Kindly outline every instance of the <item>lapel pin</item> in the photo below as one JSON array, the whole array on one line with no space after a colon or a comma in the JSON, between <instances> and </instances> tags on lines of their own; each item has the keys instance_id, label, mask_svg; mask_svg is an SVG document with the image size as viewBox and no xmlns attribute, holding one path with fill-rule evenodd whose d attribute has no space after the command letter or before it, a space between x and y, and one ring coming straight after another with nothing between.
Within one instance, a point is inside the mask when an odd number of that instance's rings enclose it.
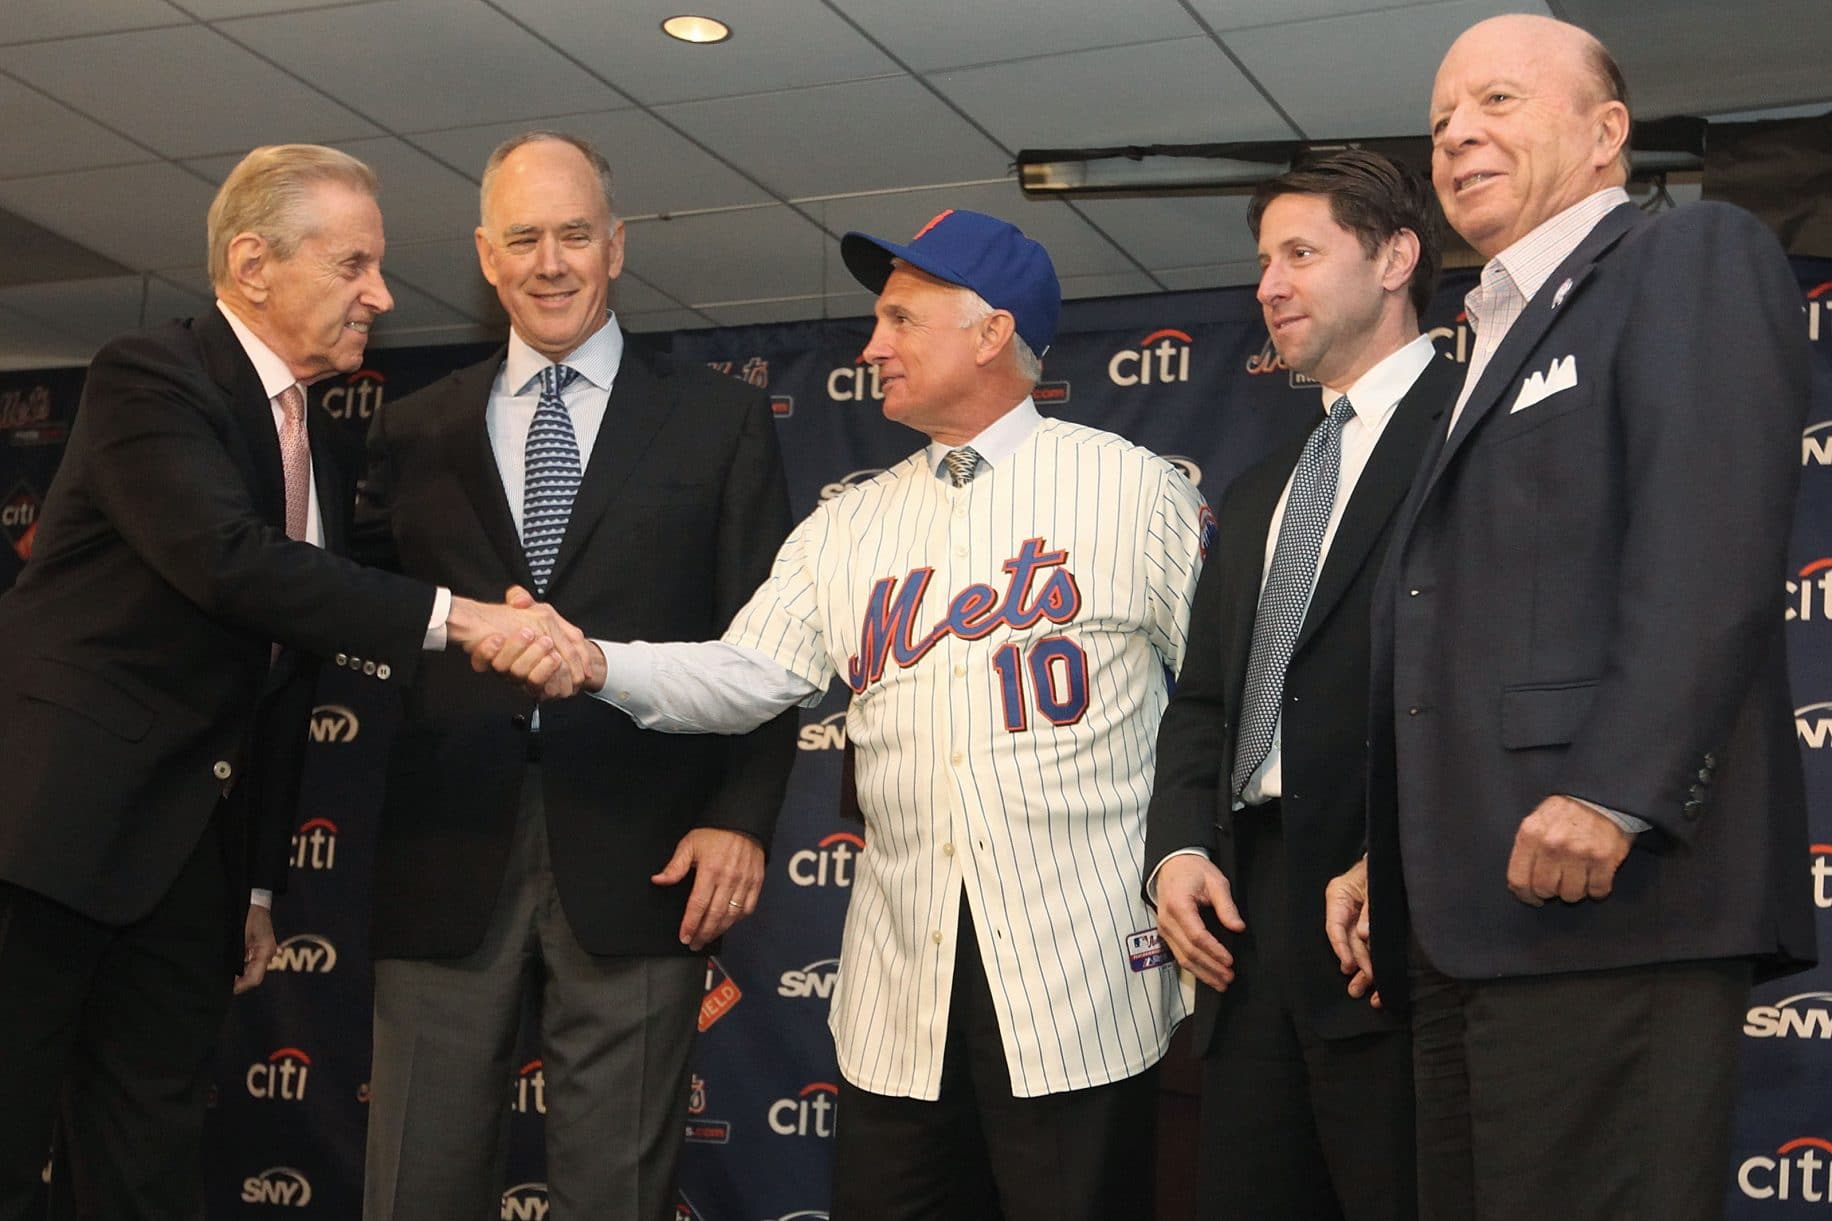
<instances>
[{"instance_id":1,"label":"lapel pin","mask_svg":"<svg viewBox=\"0 0 1832 1221\"><path fill-rule=\"evenodd\" d=\"M1568 278L1561 283L1552 299L1550 309L1555 310L1561 305L1573 286L1573 281Z\"/></svg>"}]
</instances>

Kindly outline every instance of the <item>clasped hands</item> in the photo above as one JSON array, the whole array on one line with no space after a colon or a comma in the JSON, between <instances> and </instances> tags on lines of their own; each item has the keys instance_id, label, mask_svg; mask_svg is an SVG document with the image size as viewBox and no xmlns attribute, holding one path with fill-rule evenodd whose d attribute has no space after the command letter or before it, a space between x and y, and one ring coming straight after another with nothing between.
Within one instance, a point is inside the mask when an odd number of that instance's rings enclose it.
<instances>
[{"instance_id":1,"label":"clasped hands","mask_svg":"<svg viewBox=\"0 0 1832 1221\"><path fill-rule=\"evenodd\" d=\"M478 673L494 670L539 699L559 699L603 687L605 661L601 650L550 605L538 602L525 589L511 586L502 604L491 604L454 596L447 624L448 641L464 650Z\"/></svg>"}]
</instances>

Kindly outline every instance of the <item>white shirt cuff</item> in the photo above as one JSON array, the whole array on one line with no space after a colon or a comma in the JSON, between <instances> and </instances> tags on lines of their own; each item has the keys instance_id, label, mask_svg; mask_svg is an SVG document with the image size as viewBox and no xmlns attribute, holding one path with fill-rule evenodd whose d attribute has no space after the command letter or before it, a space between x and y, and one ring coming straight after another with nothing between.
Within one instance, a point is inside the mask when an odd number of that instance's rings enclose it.
<instances>
[{"instance_id":1,"label":"white shirt cuff","mask_svg":"<svg viewBox=\"0 0 1832 1221\"><path fill-rule=\"evenodd\" d=\"M271 890L260 888L251 888L250 895L250 906L255 906L271 910L273 901L273 894Z\"/></svg>"},{"instance_id":2,"label":"white shirt cuff","mask_svg":"<svg viewBox=\"0 0 1832 1221\"><path fill-rule=\"evenodd\" d=\"M1154 868L1146 880L1145 887L1147 897L1155 908L1158 901L1158 876L1165 863L1178 856L1193 855L1202 857L1205 861L1209 859L1206 851L1193 847L1175 851L1166 855Z\"/></svg>"},{"instance_id":3,"label":"white shirt cuff","mask_svg":"<svg viewBox=\"0 0 1832 1221\"><path fill-rule=\"evenodd\" d=\"M1628 834L1635 835L1651 829L1651 824L1637 817L1620 812L1574 796L1570 798L1600 814L1607 818Z\"/></svg>"},{"instance_id":4,"label":"white shirt cuff","mask_svg":"<svg viewBox=\"0 0 1832 1221\"><path fill-rule=\"evenodd\" d=\"M447 627L452 603L452 593L448 587L438 587L423 645L425 651L442 651L447 647L448 637Z\"/></svg>"}]
</instances>

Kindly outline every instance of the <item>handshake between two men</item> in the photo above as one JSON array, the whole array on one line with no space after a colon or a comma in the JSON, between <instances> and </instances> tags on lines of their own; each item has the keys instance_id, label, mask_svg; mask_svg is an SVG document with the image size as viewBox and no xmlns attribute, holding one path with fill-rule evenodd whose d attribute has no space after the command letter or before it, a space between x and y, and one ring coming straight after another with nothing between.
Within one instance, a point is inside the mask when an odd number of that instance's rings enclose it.
<instances>
[{"instance_id":1,"label":"handshake between two men","mask_svg":"<svg viewBox=\"0 0 1832 1221\"><path fill-rule=\"evenodd\" d=\"M563 699L583 691L595 691L603 686L605 661L601 649L549 604L538 602L526 589L512 585L500 605L454 596L447 624L448 643L464 650L478 673L494 670L528 691L536 699Z\"/></svg>"}]
</instances>

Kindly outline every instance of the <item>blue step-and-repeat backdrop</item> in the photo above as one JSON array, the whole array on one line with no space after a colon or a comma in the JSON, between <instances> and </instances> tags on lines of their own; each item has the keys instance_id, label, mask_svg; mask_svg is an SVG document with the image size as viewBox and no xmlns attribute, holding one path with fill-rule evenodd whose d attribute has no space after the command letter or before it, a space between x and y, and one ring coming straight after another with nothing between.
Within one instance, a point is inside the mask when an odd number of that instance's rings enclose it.
<instances>
[{"instance_id":1,"label":"blue step-and-repeat backdrop","mask_svg":"<svg viewBox=\"0 0 1832 1221\"><path fill-rule=\"evenodd\" d=\"M336 674L327 677L312 724L313 755L294 843L292 887L275 912L282 957L265 987L236 1004L217 1067L211 1114L209 1212L217 1218L359 1217L370 1052L369 871L383 761L397 708ZM826 1017L861 828L839 817L844 688L803 716L798 763L773 846L759 910L708 960L677 1213L683 1221L812 1221L826 1217L837 1077ZM1278 442L1309 426L1320 406L1316 388L1283 368L1269 344L1251 289L1069 303L1037 397L1041 411L1115 431L1173 459L1213 501L1230 480ZM797 515L907 455L922 438L881 418L874 372L858 361L869 323L853 319L641 336L769 390L773 400ZM1817 1215L1832 1198L1832 968L1759 988L1746 1019L1744 1082L1729 1189L1729 1216L1746 1221ZM1802 492L1785 593L1798 734L1813 802L1812 842L1802 844L1799 877L1822 912L1832 909L1832 261L1795 260L1815 362L1813 413L1801 440ZM0 375L0 588L17 572L79 398L82 369ZM314 423L360 430L383 404L489 352L474 347L376 350L363 371L313 387ZM514 1137L500 1215L507 1221L538 1221L547 1214L541 1141L547 1082L537 1047L530 1044L503 1088ZM1471 273L1448 276L1428 321L1444 360L1465 361L1473 338L1457 313ZM1703 555L1679 580L1711 581L1711 557ZM1822 923L1821 942L1832 952L1832 927Z\"/></svg>"}]
</instances>

